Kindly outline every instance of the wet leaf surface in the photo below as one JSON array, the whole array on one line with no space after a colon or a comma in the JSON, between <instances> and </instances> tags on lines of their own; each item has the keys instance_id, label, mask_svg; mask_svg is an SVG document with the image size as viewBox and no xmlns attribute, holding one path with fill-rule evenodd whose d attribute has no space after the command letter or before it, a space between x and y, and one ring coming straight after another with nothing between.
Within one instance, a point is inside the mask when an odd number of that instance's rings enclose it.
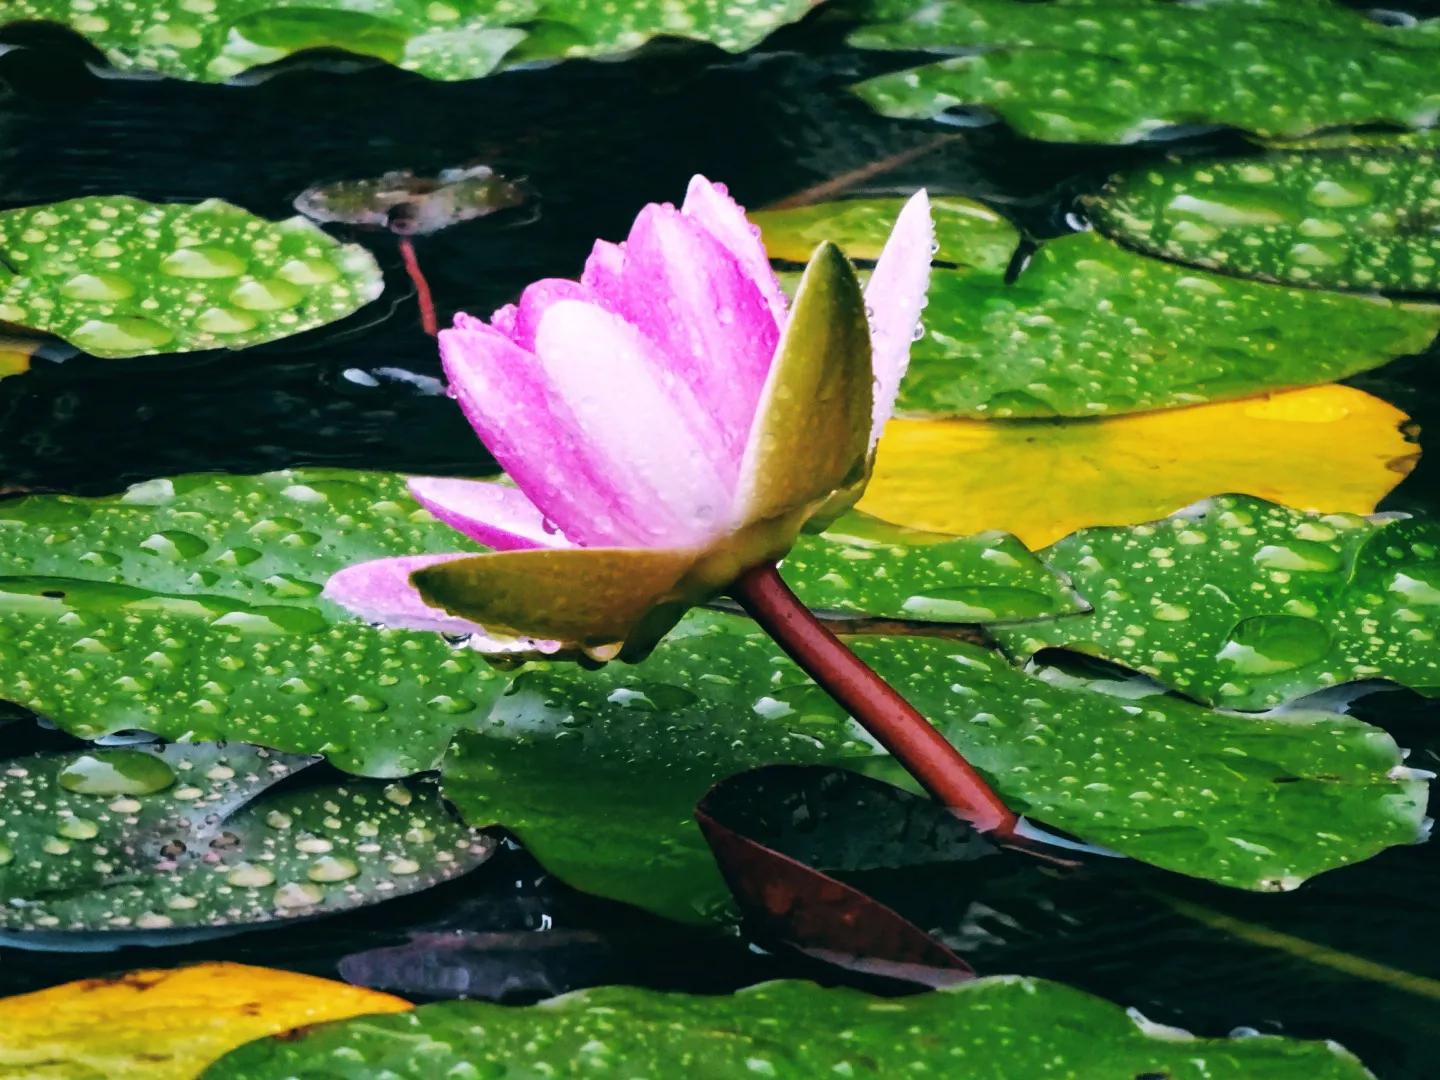
<instances>
[{"instance_id":1,"label":"wet leaf surface","mask_svg":"<svg viewBox=\"0 0 1440 1080\"><path fill-rule=\"evenodd\" d=\"M116 978L87 979L20 996L0 999L0 1068L7 1076L67 1080L188 1080L226 1051L252 1040L300 1026L361 1015L393 1013L411 1008L408 1003L396 997L306 975L233 963L213 963L172 970L137 970Z\"/></svg>"},{"instance_id":2,"label":"wet leaf surface","mask_svg":"<svg viewBox=\"0 0 1440 1080\"><path fill-rule=\"evenodd\" d=\"M301 217L273 223L216 198L195 205L152 203L124 196L84 198L0 212L0 321L55 334L97 357L125 357L218 348L237 349L293 335L341 319L380 295L384 283L374 258L360 246L340 244Z\"/></svg>"},{"instance_id":3,"label":"wet leaf surface","mask_svg":"<svg viewBox=\"0 0 1440 1080\"><path fill-rule=\"evenodd\" d=\"M1424 293L1440 292L1440 152L1406 150L1394 152L1343 151L1277 154L1251 159L1168 163L1116 177L1088 205L1100 229L1130 245L1178 261L1272 281L1333 288Z\"/></svg>"},{"instance_id":4,"label":"wet leaf surface","mask_svg":"<svg viewBox=\"0 0 1440 1080\"><path fill-rule=\"evenodd\" d=\"M1076 618L1041 620L1000 636L1006 647L1022 658L1050 645L1074 648L1134 668L1192 697L1228 708L1262 710L1331 686L1373 678L1389 679L1428 694L1440 694L1440 526L1428 519L1365 518L1346 514L1305 514L1248 497L1222 496L1168 519L1121 529L1085 529L1045 550L1042 557L1073 577L1096 611Z\"/></svg>"},{"instance_id":5,"label":"wet leaf surface","mask_svg":"<svg viewBox=\"0 0 1440 1080\"><path fill-rule=\"evenodd\" d=\"M608 56L629 52L655 36L670 35L705 41L735 52L751 47L772 30L803 15L815 0L691 0L677 7L653 2L617 5L590 0L459 0L425 3L420 0L391 0L359 5L340 0L307 0L301 7L278 0L230 0L220 5L194 0L103 0L78 8L68 0L14 0L0 22L39 19L62 23L93 41L119 70L156 72L178 78L217 82L308 49L333 48L382 60L433 79L456 80L485 76L503 67L575 57Z\"/></svg>"},{"instance_id":6,"label":"wet leaf surface","mask_svg":"<svg viewBox=\"0 0 1440 1080\"><path fill-rule=\"evenodd\" d=\"M802 982L774 982L724 997L701 997L613 987L584 991L539 1006L517 1009L478 1003L430 1004L403 1016L370 1018L308 1030L301 1038L257 1041L221 1059L204 1074L206 1080L238 1080L296 1074L317 1077L368 1077L387 1070L397 1077L430 1077L450 1071L563 1069L579 1076L612 1074L616 1068L666 1076L681 1071L698 1076L892 1076L908 1071L957 1071L974 1078L1093 1076L1161 1076L1184 1080L1294 1076L1330 1080L1360 1080L1369 1074L1355 1058L1336 1045L1261 1038L1198 1040L1147 1023L1115 1006L1053 982L996 976L936 992L889 1000Z\"/></svg>"},{"instance_id":7,"label":"wet leaf surface","mask_svg":"<svg viewBox=\"0 0 1440 1080\"><path fill-rule=\"evenodd\" d=\"M953 109L978 106L991 110L1027 137L1057 142L1126 143L1171 125L1224 124L1263 135L1300 136L1323 128L1381 122L1420 127L1433 124L1440 93L1440 31L1434 21L1391 27L1331 0L1226 0L1198 5L1120 0L1055 0L1046 4L1014 0L866 0L860 10L866 26L851 36L852 43L872 49L933 51L953 58L871 79L856 87L862 99L888 116L941 119Z\"/></svg>"},{"instance_id":8,"label":"wet leaf surface","mask_svg":"<svg viewBox=\"0 0 1440 1080\"><path fill-rule=\"evenodd\" d=\"M6 760L0 782L0 898L0 928L39 932L62 945L64 935L106 931L156 931L245 926L339 912L418 891L465 873L488 857L494 842L460 825L441 803L433 782L325 784L258 795L307 761L243 745L173 744L162 749L129 748L28 756Z\"/></svg>"},{"instance_id":9,"label":"wet leaf surface","mask_svg":"<svg viewBox=\"0 0 1440 1080\"><path fill-rule=\"evenodd\" d=\"M928 862L972 862L998 854L996 847L954 815L928 799L858 774L820 768L774 766L732 776L713 787L696 806L696 819L739 906L748 931L767 944L778 944L851 971L934 988L953 985L974 976L973 969L950 949L897 912L834 876L832 871L906 867Z\"/></svg>"},{"instance_id":10,"label":"wet leaf surface","mask_svg":"<svg viewBox=\"0 0 1440 1080\"><path fill-rule=\"evenodd\" d=\"M1425 784L1388 775L1402 763L1400 751L1383 731L1343 716L1310 711L1269 718L1214 712L1151 687L1085 681L1043 668L1022 673L981 647L939 638L852 638L858 653L933 721L1014 808L1041 822L1170 870L1250 889L1289 889L1311 875L1417 838L1424 813ZM726 890L690 814L711 784L736 772L768 764L827 764L859 769L905 783L889 758L766 639L738 617L694 613L640 668L614 665L592 672L561 666L523 671L476 731L460 734L443 767L444 792L471 824L507 826L554 874L578 888L691 922L726 916ZM1330 832L1325 824L1344 820L1344 832Z\"/></svg>"},{"instance_id":11,"label":"wet leaf surface","mask_svg":"<svg viewBox=\"0 0 1440 1080\"><path fill-rule=\"evenodd\" d=\"M1409 473L1419 449L1401 433L1409 418L1388 403L1353 388L1331 385L1224 403L1087 421L892 420L882 438L873 479L857 508L873 516L916 529L960 535L1001 528L1035 549L1086 526L1136 524L1166 515L1219 492L1240 491L1294 507L1366 514Z\"/></svg>"},{"instance_id":12,"label":"wet leaf surface","mask_svg":"<svg viewBox=\"0 0 1440 1080\"><path fill-rule=\"evenodd\" d=\"M417 176L409 170L392 171L374 179L340 181L309 188L295 198L295 210L319 223L340 223L383 228L402 235L427 235L453 225L519 206L528 199L525 190L482 164L442 170L433 178Z\"/></svg>"}]
</instances>

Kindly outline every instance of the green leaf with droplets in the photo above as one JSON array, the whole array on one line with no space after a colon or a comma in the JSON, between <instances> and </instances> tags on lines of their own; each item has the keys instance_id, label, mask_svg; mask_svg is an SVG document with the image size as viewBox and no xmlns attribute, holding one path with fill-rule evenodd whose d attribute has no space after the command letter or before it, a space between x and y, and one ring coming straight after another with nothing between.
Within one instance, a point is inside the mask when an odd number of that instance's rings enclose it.
<instances>
[{"instance_id":1,"label":"green leaf with droplets","mask_svg":"<svg viewBox=\"0 0 1440 1080\"><path fill-rule=\"evenodd\" d=\"M614 56L630 52L655 37L668 36L705 41L734 53L749 49L774 29L802 17L818 0L645 0L616 3L605 0L214 0L95 0L81 5L69 0L7 0L0 24L33 20L57 21L88 37L119 70L156 72L183 79L217 82L305 50L331 48L381 60L436 80L461 80L484 76L505 67L579 57Z\"/></svg>"},{"instance_id":2,"label":"green leaf with droplets","mask_svg":"<svg viewBox=\"0 0 1440 1080\"><path fill-rule=\"evenodd\" d=\"M1440 306L1289 288L1186 268L1145 256L1091 233L1067 235L1044 243L1014 281L1007 282L989 230L956 228L943 237L923 316L924 336L915 342L896 408L905 415L993 418L1092 417L1184 406L1330 382L1424 350L1440 328ZM766 229L783 237L793 221L808 237L829 235L832 217L836 235L850 235L867 250L880 243L903 203L897 200L868 200L865 215L853 219L844 200L799 211L771 212Z\"/></svg>"},{"instance_id":3,"label":"green leaf with droplets","mask_svg":"<svg viewBox=\"0 0 1440 1080\"><path fill-rule=\"evenodd\" d=\"M118 357L250 346L290 336L343 318L381 294L384 280L374 258L359 245L342 245L302 217L272 222L215 198L195 205L150 203L122 195L84 198L0 212L0 321L54 334L97 356Z\"/></svg>"},{"instance_id":4,"label":"green leaf with droplets","mask_svg":"<svg viewBox=\"0 0 1440 1080\"><path fill-rule=\"evenodd\" d=\"M858 263L873 263L879 256L905 200L893 198L862 198L827 202L781 210L760 210L747 215L761 229L763 244L771 259L784 263L804 264L818 244L827 240L839 246L847 257ZM1002 274L1008 267L1019 241L1018 229L999 213L981 202L953 196L936 196L930 200L936 247L932 264L938 267L982 270Z\"/></svg>"},{"instance_id":5,"label":"green leaf with droplets","mask_svg":"<svg viewBox=\"0 0 1440 1080\"><path fill-rule=\"evenodd\" d=\"M1057 142L1127 143L1170 125L1223 124L1267 136L1301 136L1322 128L1382 122L1419 127L1433 125L1440 108L1440 19L1406 27L1386 26L1332 0L1214 0L1198 5L1164 0L972 0L863 0L860 11L866 25L849 40L868 49L941 52L950 58L866 80L856 88L863 99L887 116L939 119L957 107L983 106L1027 137Z\"/></svg>"},{"instance_id":6,"label":"green leaf with droplets","mask_svg":"<svg viewBox=\"0 0 1440 1080\"><path fill-rule=\"evenodd\" d=\"M1219 161L1178 161L1116 177L1089 204L1099 228L1131 246L1178 261L1272 281L1332 288L1410 292L1440 292L1440 152L1402 150L1390 152L1347 151L1275 154L1260 158Z\"/></svg>"},{"instance_id":7,"label":"green leaf with droplets","mask_svg":"<svg viewBox=\"0 0 1440 1080\"><path fill-rule=\"evenodd\" d=\"M853 511L833 523L822 536L802 535L782 563L782 575L809 608L849 615L934 622L1002 623L1085 610L1071 589L1011 535L994 531L961 538L894 525Z\"/></svg>"},{"instance_id":8,"label":"green leaf with droplets","mask_svg":"<svg viewBox=\"0 0 1440 1080\"><path fill-rule=\"evenodd\" d=\"M1388 734L1344 716L1303 711L1276 718L1214 712L1151 687L1080 681L1054 671L1020 672L986 649L951 639L861 636L850 639L857 652L934 722L1015 808L1044 823L1171 870L1249 889L1290 889L1309 876L1417 839L1424 815L1425 785L1397 772L1403 758ZM690 811L714 781L748 768L775 763L844 765L907 782L889 758L765 636L737 617L694 613L641 665L590 670L537 664L522 672L477 730L461 734L443 766L444 793L473 825L509 827L557 875L577 887L692 922L722 915L728 895Z\"/></svg>"},{"instance_id":9,"label":"green leaf with droplets","mask_svg":"<svg viewBox=\"0 0 1440 1080\"><path fill-rule=\"evenodd\" d=\"M389 784L360 781L263 794L265 789L311 761L240 744L173 744L163 748L98 749L86 752L38 754L4 761L0 790L0 929L54 933L240 926L349 910L428 888L462 874L487 858L494 843L452 818L431 781Z\"/></svg>"},{"instance_id":10,"label":"green leaf with droplets","mask_svg":"<svg viewBox=\"0 0 1440 1080\"><path fill-rule=\"evenodd\" d=\"M1072 576L1078 590L1095 605L1094 613L1039 621L998 633L1006 648L1022 658L1051 645L1075 649L1126 665L1192 697L1228 708L1263 710L1323 688L1364 679L1386 678L1430 695L1440 694L1440 528L1433 520L1304 513L1246 496L1222 496L1165 520L1128 528L1085 528L1040 553L1049 564Z\"/></svg>"},{"instance_id":11,"label":"green leaf with droplets","mask_svg":"<svg viewBox=\"0 0 1440 1080\"><path fill-rule=\"evenodd\" d=\"M371 627L319 597L327 577L348 564L390 555L482 550L424 512L409 498L403 478L390 474L309 468L254 476L194 475L145 482L118 496L100 498L36 495L0 502L0 696L47 716L66 730L87 738L135 727L170 738L235 739L303 753L323 752L341 769L373 776L403 775L435 766L454 730L480 714L505 680L478 656L433 634Z\"/></svg>"},{"instance_id":12,"label":"green leaf with droplets","mask_svg":"<svg viewBox=\"0 0 1440 1080\"><path fill-rule=\"evenodd\" d=\"M839 1077L962 1076L969 1080L1002 1080L1077 1077L1163 1077L1179 1080L1363 1080L1371 1075L1355 1057L1334 1043L1266 1037L1198 1039L1056 982L997 975L937 991L890 999L798 981L770 982L726 996L700 996L615 986L583 990L540 1004L521 1008L477 1002L440 1002L406 1013L335 1022L282 1037L257 1040L227 1054L203 1073L203 1080L257 1080L279 1076L334 1078L553 1075Z\"/></svg>"}]
</instances>

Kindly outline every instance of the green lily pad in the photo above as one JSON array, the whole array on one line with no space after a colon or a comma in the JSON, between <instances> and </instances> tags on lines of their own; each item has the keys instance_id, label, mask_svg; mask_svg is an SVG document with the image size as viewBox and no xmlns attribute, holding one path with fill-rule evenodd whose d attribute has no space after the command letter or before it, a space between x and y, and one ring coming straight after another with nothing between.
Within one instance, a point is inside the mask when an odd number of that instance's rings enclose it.
<instances>
[{"instance_id":1,"label":"green lily pad","mask_svg":"<svg viewBox=\"0 0 1440 1080\"><path fill-rule=\"evenodd\" d=\"M384 281L374 258L361 246L340 244L302 217L273 223L215 198L195 205L157 204L122 196L84 198L0 212L0 320L54 334L97 356L122 357L227 347L241 348L285 337L341 319L380 295Z\"/></svg>"},{"instance_id":2,"label":"green lily pad","mask_svg":"<svg viewBox=\"0 0 1440 1080\"><path fill-rule=\"evenodd\" d=\"M467 871L489 856L494 842L459 824L444 807L432 782L332 784L257 798L265 788L311 762L245 745L173 744L164 748L101 749L88 752L34 755L5 761L0 783L0 929L55 933L235 926L345 911L427 888Z\"/></svg>"},{"instance_id":3,"label":"green lily pad","mask_svg":"<svg viewBox=\"0 0 1440 1080\"><path fill-rule=\"evenodd\" d=\"M194 475L145 482L118 496L94 499L39 494L0 502L0 695L50 718L64 729L86 738L137 727L169 738L234 739L304 753L324 752L339 768L370 776L400 776L435 766L454 730L480 715L505 682L481 657L434 634L371 627L318 596L330 574L351 563L389 555L481 550L425 513L409 498L403 478L389 474L311 468L253 476Z\"/></svg>"},{"instance_id":4,"label":"green lily pad","mask_svg":"<svg viewBox=\"0 0 1440 1080\"><path fill-rule=\"evenodd\" d=\"M1222 496L1163 521L1124 528L1095 528L1078 531L1040 553L1048 563L1070 575L1095 606L1093 614L1038 621L997 634L1008 649L1021 658L1052 645L1099 655L1142 672L1196 699L1231 708L1262 710L1331 685L1384 677L1432 696L1440 692L1440 525L1432 520L1303 513L1247 496Z\"/></svg>"},{"instance_id":5,"label":"green lily pad","mask_svg":"<svg viewBox=\"0 0 1440 1080\"><path fill-rule=\"evenodd\" d=\"M1070 588L1011 535L994 531L961 538L897 526L853 511L833 523L823 535L802 535L781 566L786 580L809 608L852 615L946 623L1002 623L1086 610Z\"/></svg>"},{"instance_id":6,"label":"green lily pad","mask_svg":"<svg viewBox=\"0 0 1440 1080\"><path fill-rule=\"evenodd\" d=\"M1155 0L947 0L865 0L860 10L866 25L849 40L866 48L946 53L952 58L871 79L858 85L859 96L888 116L939 119L955 107L984 106L1030 138L1059 142L1126 143L1176 124L1223 124L1268 136L1301 136L1322 128L1382 122L1418 127L1434 125L1440 106L1440 22L1432 20L1408 27L1386 26L1331 0L1217 0L1199 5Z\"/></svg>"},{"instance_id":7,"label":"green lily pad","mask_svg":"<svg viewBox=\"0 0 1440 1080\"><path fill-rule=\"evenodd\" d=\"M923 318L925 333L914 345L896 409L903 415L993 418L1089 417L1178 407L1334 381L1425 349L1440 328L1440 306L1283 287L1185 268L1137 253L1093 233L1070 234L1044 243L1014 282L1006 282L994 235L983 222L971 230L957 226L943 239ZM852 216L845 201L770 214L767 231L785 236L792 220L808 239L836 232L865 251L879 245L903 202L898 200L871 200L864 215Z\"/></svg>"},{"instance_id":8,"label":"green lily pad","mask_svg":"<svg viewBox=\"0 0 1440 1080\"><path fill-rule=\"evenodd\" d=\"M548 1075L597 1076L618 1073L637 1076L891 1077L905 1074L963 1076L970 1080L1000 1080L1075 1077L1166 1077L1175 1080L1207 1080L1297 1077L1307 1080L1362 1080L1371 1075L1357 1059L1336 1044L1267 1037L1198 1039L1056 982L998 975L945 989L891 1000L797 981L771 982L726 996L700 996L621 987L586 989L524 1009L477 1002L441 1002L404 1013L342 1021L245 1044L204 1071L202 1080L253 1080L281 1076L325 1078Z\"/></svg>"},{"instance_id":9,"label":"green lily pad","mask_svg":"<svg viewBox=\"0 0 1440 1080\"><path fill-rule=\"evenodd\" d=\"M613 56L631 51L655 37L670 36L706 41L734 53L750 48L775 29L804 15L816 0L696 0L615 4L597 0L295 0L98 0L81 5L69 0L9 0L0 23L45 20L61 23L86 36L122 71L149 71L184 79L217 82L308 49L334 48L378 59L436 80L462 80L483 76L507 66L577 57Z\"/></svg>"},{"instance_id":10,"label":"green lily pad","mask_svg":"<svg viewBox=\"0 0 1440 1080\"><path fill-rule=\"evenodd\" d=\"M1272 281L1335 288L1413 292L1440 292L1440 152L1399 151L1389 152L1344 151L1276 154L1262 158L1221 161L1180 161L1117 177L1089 204L1099 228L1129 245L1178 261Z\"/></svg>"},{"instance_id":11,"label":"green lily pad","mask_svg":"<svg viewBox=\"0 0 1440 1080\"><path fill-rule=\"evenodd\" d=\"M905 200L890 198L865 198L834 201L781 210L765 210L749 213L750 219L762 229L762 240L771 259L784 263L805 264L818 244L827 240L839 246L849 258L858 263L874 262L879 256ZM981 202L953 196L938 196L930 199L936 246L934 265L952 268L967 268L1002 273L1007 269L1019 241L1018 229L1001 215Z\"/></svg>"},{"instance_id":12,"label":"green lily pad","mask_svg":"<svg viewBox=\"0 0 1440 1080\"><path fill-rule=\"evenodd\" d=\"M1398 772L1403 757L1388 734L1344 716L1303 711L1276 718L1214 712L1156 689L1077 680L1054 671L1020 672L986 649L944 638L852 637L855 649L943 731L1013 807L1044 823L1171 870L1249 889L1290 889L1311 875L1417 839L1424 813L1425 785ZM745 769L776 763L845 765L905 783L890 759L764 636L738 617L695 613L639 667L612 665L598 671L540 664L522 672L477 730L460 735L442 767L445 795L477 826L500 824L514 831L549 869L576 887L692 922L723 916L728 896L690 811L713 782Z\"/></svg>"}]
</instances>

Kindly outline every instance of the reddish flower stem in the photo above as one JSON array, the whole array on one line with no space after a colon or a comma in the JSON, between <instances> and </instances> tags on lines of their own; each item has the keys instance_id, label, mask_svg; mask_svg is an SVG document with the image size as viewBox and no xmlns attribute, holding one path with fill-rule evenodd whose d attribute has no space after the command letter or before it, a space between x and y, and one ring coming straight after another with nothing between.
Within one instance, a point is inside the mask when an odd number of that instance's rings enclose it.
<instances>
[{"instance_id":1,"label":"reddish flower stem","mask_svg":"<svg viewBox=\"0 0 1440 1080\"><path fill-rule=\"evenodd\" d=\"M936 800L953 809L980 830L1008 838L1018 819L962 755L920 713L836 637L795 596L772 563L751 568L736 583L731 591L735 599L776 641L786 653L859 722L911 773Z\"/></svg>"},{"instance_id":2,"label":"reddish flower stem","mask_svg":"<svg viewBox=\"0 0 1440 1080\"><path fill-rule=\"evenodd\" d=\"M438 336L438 324L435 307L429 286L419 265L411 239L405 236L398 236L398 245L406 271L415 286L422 327L427 334L433 337Z\"/></svg>"}]
</instances>

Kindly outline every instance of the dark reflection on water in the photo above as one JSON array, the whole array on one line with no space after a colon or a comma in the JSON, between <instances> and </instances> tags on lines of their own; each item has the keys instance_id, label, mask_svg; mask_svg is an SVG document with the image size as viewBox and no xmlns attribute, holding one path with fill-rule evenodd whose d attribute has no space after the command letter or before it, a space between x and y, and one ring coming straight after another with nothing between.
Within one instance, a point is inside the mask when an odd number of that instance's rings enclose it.
<instances>
[{"instance_id":1,"label":"dark reflection on water","mask_svg":"<svg viewBox=\"0 0 1440 1080\"><path fill-rule=\"evenodd\" d=\"M541 196L535 221L475 220L416 244L442 312L491 310L539 276L575 274L595 236L621 237L639 203L678 198L693 171L728 181L741 201L755 207L935 139L935 128L881 121L840 89L878 61L843 51L831 30L807 26L778 36L775 55L737 59L701 49L661 50L629 64L581 64L463 84L435 84L380 67L349 73L295 67L255 86L237 88L95 78L84 67L89 51L70 35L22 31L37 47L0 55L0 208L97 192L192 200L219 195L266 216L285 216L296 193L313 184L408 167L423 172L478 160L530 181ZM1396 850L1278 897L1233 893L1122 863L1101 862L1077 878L1060 878L1028 868L979 885L948 872L879 876L865 883L923 923L938 928L984 972L1019 971L1062 979L1140 1009L1153 1019L1216 1035L1238 1026L1344 1041L1384 1077L1433 1077L1440 1000L1257 944L1269 929L1440 981L1440 950L1433 930L1440 906L1440 865L1433 845ZM0 381L0 483L100 493L155 475L210 469L250 471L310 463L463 474L492 468L451 402L436 393L439 368L388 235L336 231L371 246L387 270L387 295L343 323L247 352L130 361L40 360L30 374ZM334 976L341 957L359 950L403 943L407 929L633 934L654 926L646 917L579 896L547 881L523 852L507 851L466 879L412 898L327 921L174 948L54 955L0 948L0 994L135 966L227 957ZM1159 152L1153 147L1107 149L1036 146L991 127L964 131L961 138L856 190L904 191L921 184L1001 202L1036 237L1063 232L1074 198L1108 173ZM1418 768L1440 768L1440 710L1407 692L1368 697L1355 711L1394 732ZM1423 429L1440 422L1434 352L1350 381L1406 409ZM697 959L695 988L719 989L802 969L717 946ZM1431 456L1384 506L1436 513L1440 455ZM555 977L668 983L641 949L632 964ZM1170 152L1242 152L1244 141L1219 132L1164 146Z\"/></svg>"}]
</instances>

